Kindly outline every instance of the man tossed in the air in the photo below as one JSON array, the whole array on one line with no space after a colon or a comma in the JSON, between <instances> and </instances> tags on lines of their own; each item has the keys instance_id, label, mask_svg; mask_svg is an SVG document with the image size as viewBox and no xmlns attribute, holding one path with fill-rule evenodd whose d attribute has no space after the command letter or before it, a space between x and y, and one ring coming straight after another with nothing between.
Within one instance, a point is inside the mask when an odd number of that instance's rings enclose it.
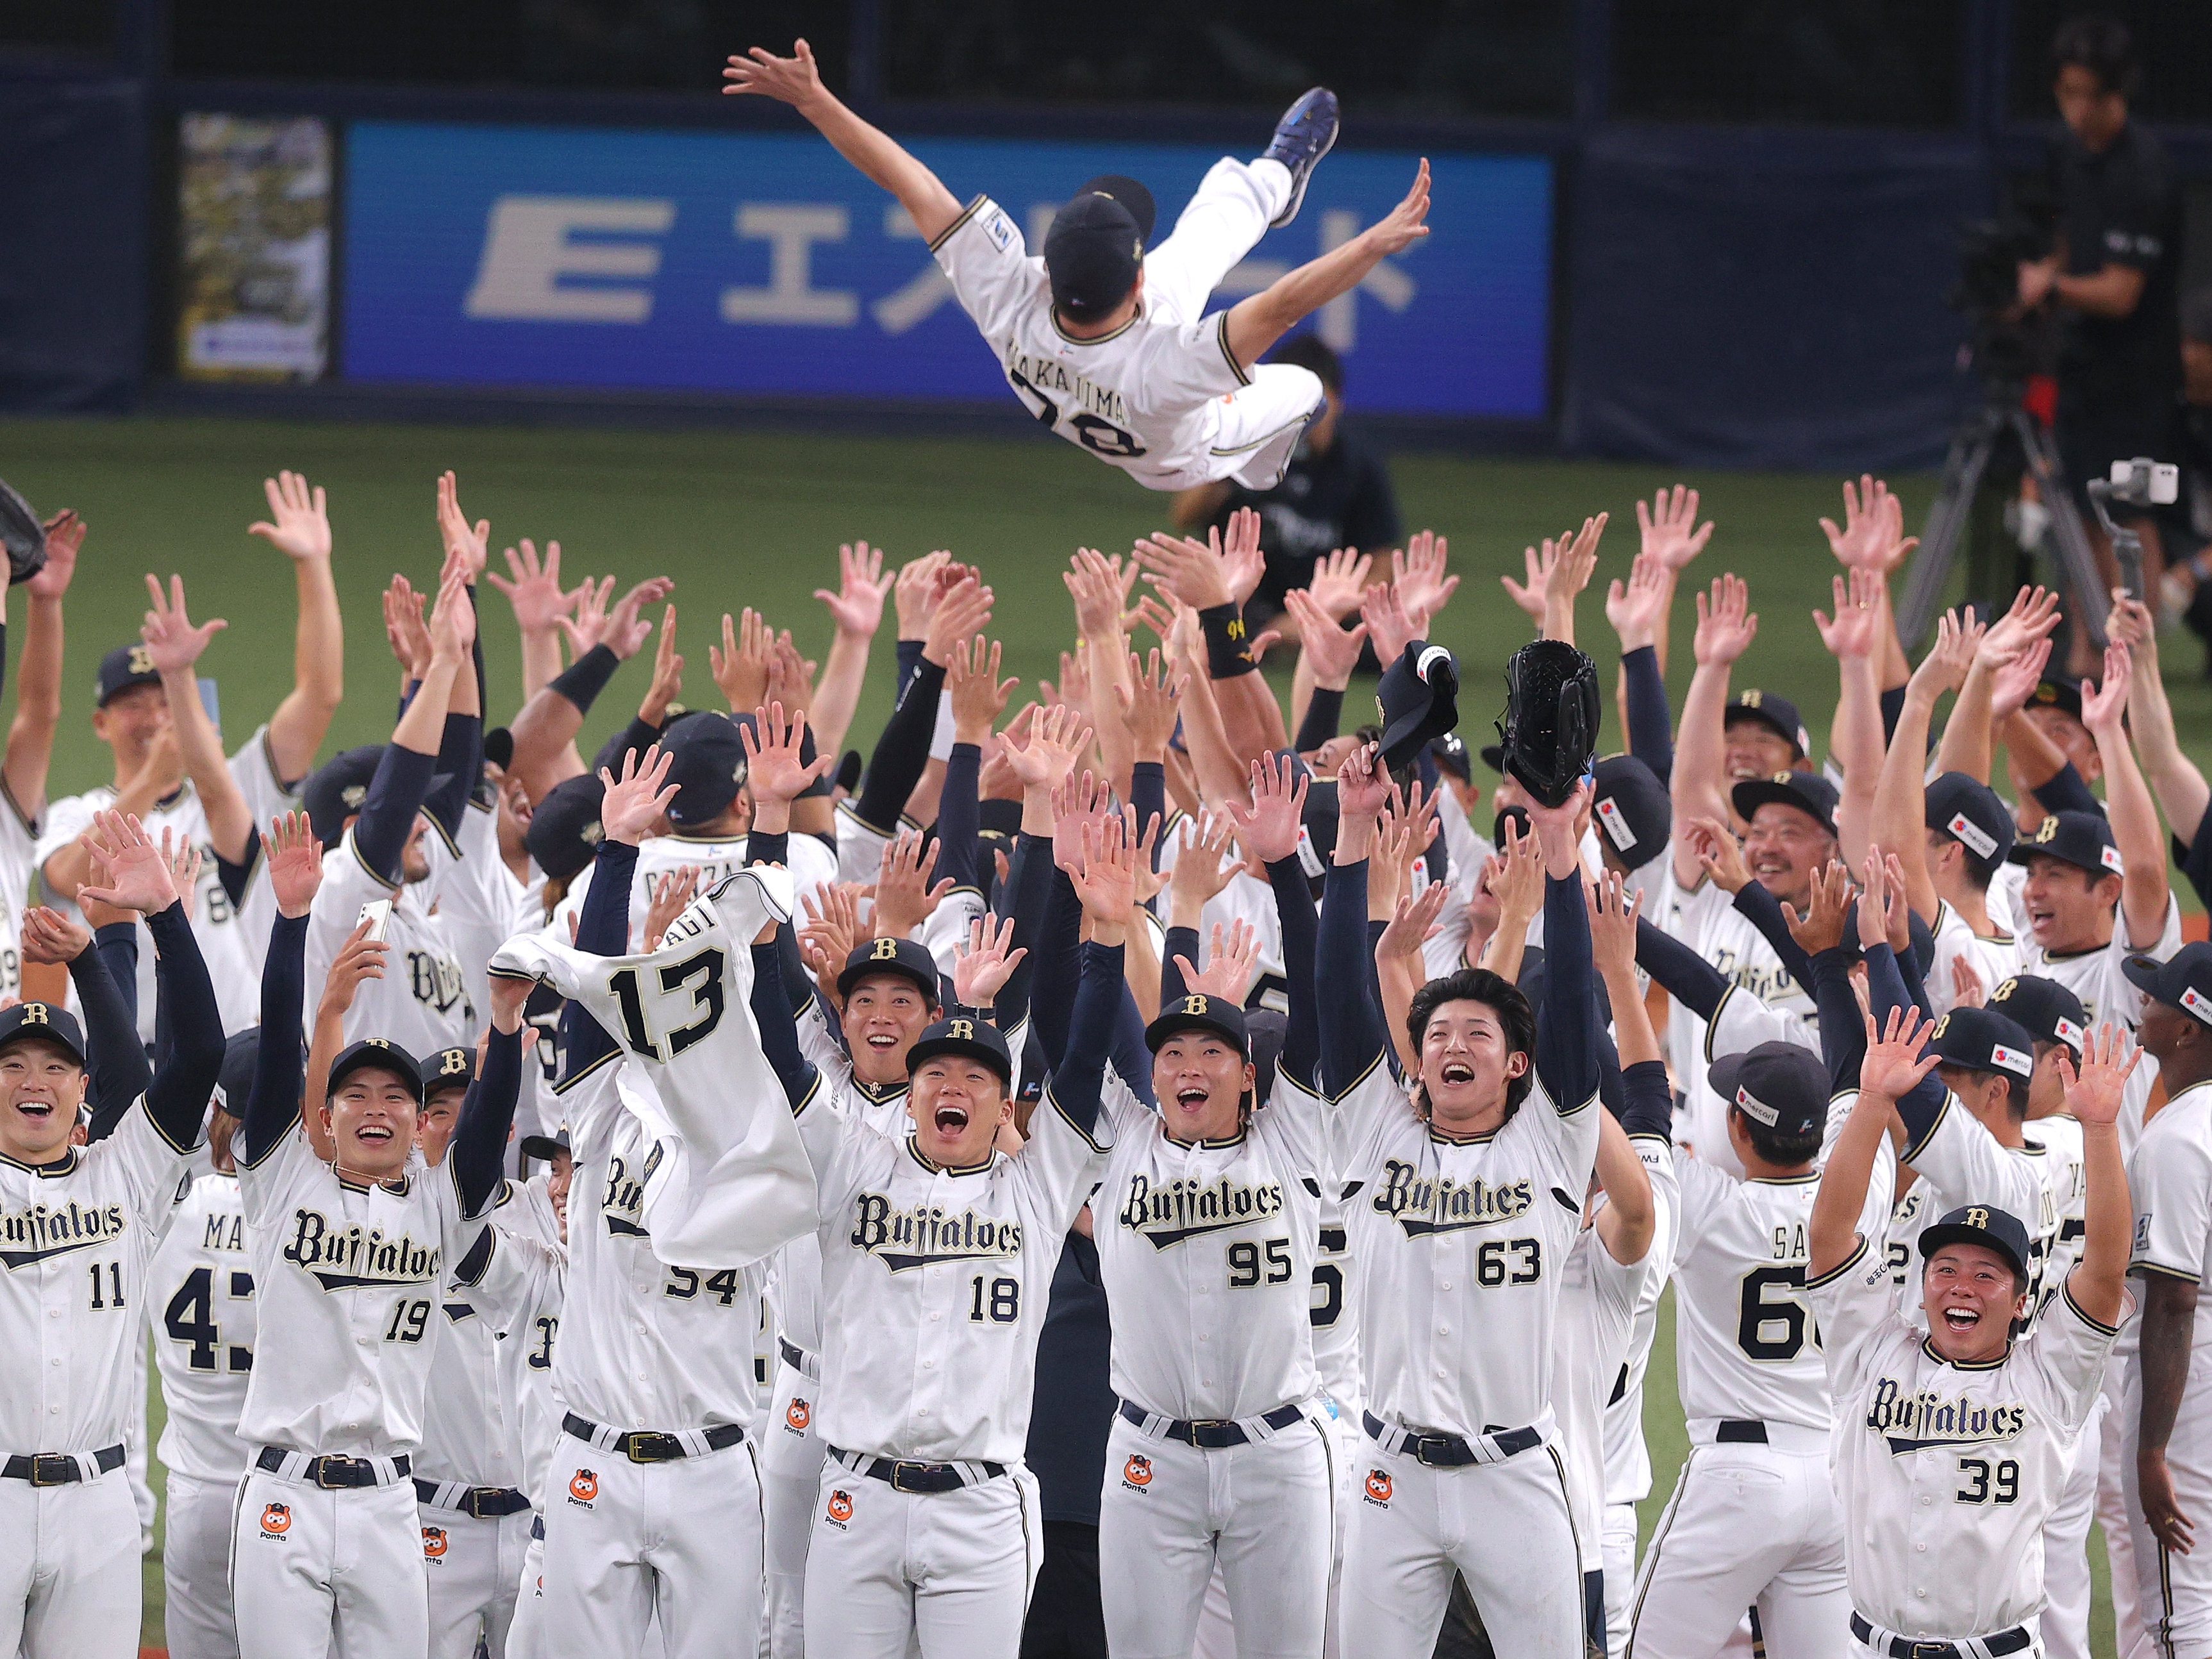
<instances>
[{"instance_id":1,"label":"man tossed in the air","mask_svg":"<svg viewBox=\"0 0 2212 1659\"><path fill-rule=\"evenodd\" d=\"M758 47L728 60L724 92L763 94L793 106L859 170L896 197L909 215L1000 362L1009 385L1041 423L1155 489L1177 490L1229 477L1258 490L1278 483L1306 423L1324 408L1323 387L1310 369L1258 360L1303 317L1358 286L1380 261L1425 236L1430 175L1425 159L1405 199L1379 222L1225 311L1203 315L1206 297L1267 230L1296 216L1313 169L1338 136L1338 100L1324 88L1309 90L1285 112L1266 152L1249 164L1225 158L1211 168L1167 240L1150 248L1155 204L1143 184L1113 174L1090 180L1056 214L1040 258L1030 257L1013 218L981 194L963 207L927 167L825 89L806 41L784 59Z\"/></svg>"}]
</instances>

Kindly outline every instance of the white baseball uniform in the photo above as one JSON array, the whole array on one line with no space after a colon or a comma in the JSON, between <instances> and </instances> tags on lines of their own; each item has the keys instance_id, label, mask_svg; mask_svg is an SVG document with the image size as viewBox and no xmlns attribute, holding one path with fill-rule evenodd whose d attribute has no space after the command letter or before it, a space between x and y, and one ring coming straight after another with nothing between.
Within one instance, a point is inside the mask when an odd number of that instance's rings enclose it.
<instances>
[{"instance_id":1,"label":"white baseball uniform","mask_svg":"<svg viewBox=\"0 0 2212 1659\"><path fill-rule=\"evenodd\" d=\"M257 846L241 895L234 902L216 859L203 804L188 780L177 792L141 817L148 832L158 843L164 829L187 840L202 852L204 862L190 919L213 983L227 1035L258 1023L260 977L276 908L263 869L264 851ZM256 825L264 832L275 816L298 805L298 780L289 784L278 775L264 725L229 758L228 769ZM40 872L52 856L91 827L94 813L112 807L117 792L106 785L51 804L32 857ZM155 1042L155 982L152 943L141 919L137 1005L141 1037ZM47 888L44 902L81 919L74 904ZM24 891L11 869L0 869L10 896Z\"/></svg>"},{"instance_id":2,"label":"white baseball uniform","mask_svg":"<svg viewBox=\"0 0 2212 1659\"><path fill-rule=\"evenodd\" d=\"M106 1139L37 1168L0 1158L0 1340L10 1383L0 1399L0 1651L33 1658L130 1653L136 1646L141 1612L138 1517L124 1466L126 1441L143 1430L135 1370L150 1261L191 1150L172 1144L140 1100Z\"/></svg>"},{"instance_id":3,"label":"white baseball uniform","mask_svg":"<svg viewBox=\"0 0 2212 1659\"><path fill-rule=\"evenodd\" d=\"M2049 1601L2039 1622L2047 1659L2089 1659L2088 1625L2092 1593L2087 1546L2088 1530L2095 1515L2104 1424L2110 1407L2110 1390L2101 1394L2078 1445L2064 1493L2045 1533L2045 1582ZM2086 1179L2081 1125L2069 1115L2057 1114L2028 1121L2027 1137L2045 1148L2044 1173L2056 1220L2054 1237L2043 1263L2039 1315L2047 1308L2079 1259L2086 1232ZM2107 1376L2124 1369L2118 1345Z\"/></svg>"},{"instance_id":4,"label":"white baseball uniform","mask_svg":"<svg viewBox=\"0 0 2212 1659\"><path fill-rule=\"evenodd\" d=\"M456 842L460 856L441 884L437 913L464 974L468 1003L481 1013L490 1009L488 963L501 945L516 934L538 930L545 922L541 895L518 879L500 854L497 805L480 790L469 795ZM526 1074L518 1109L518 1122L536 1123L532 1077Z\"/></svg>"},{"instance_id":5,"label":"white baseball uniform","mask_svg":"<svg viewBox=\"0 0 2212 1659\"><path fill-rule=\"evenodd\" d=\"M2176 953L2182 943L2178 902L2170 893L2166 913L2157 939L2147 946L2130 944L2124 914L2116 908L2112 939L2105 947L2080 952L2049 955L2024 928L2019 934L2020 973L2049 978L2069 988L2082 1003L2090 1030L2106 1020L2118 1021L2132 1034L2139 1024L2144 1006L2143 994L2125 979L2123 968L2129 957L2143 953L2162 962ZM2144 1127L2146 1109L2157 1074L2156 1062L2146 1053L2126 1083L2118 1127L2124 1154L2131 1155Z\"/></svg>"},{"instance_id":6,"label":"white baseball uniform","mask_svg":"<svg viewBox=\"0 0 2212 1659\"><path fill-rule=\"evenodd\" d=\"M194 1176L181 1188L149 1270L147 1303L167 1419L155 1454L167 1472L164 1549L165 1633L172 1659L221 1659L239 1650L228 1576L234 1501L250 1456L237 1428L252 1365L257 1323L253 1276L239 1178L211 1170Z\"/></svg>"},{"instance_id":7,"label":"white baseball uniform","mask_svg":"<svg viewBox=\"0 0 2212 1659\"><path fill-rule=\"evenodd\" d=\"M977 196L930 246L963 305L996 356L1009 386L1039 423L1154 489L1177 489L1228 477L1263 490L1279 483L1301 433L1323 405L1321 382L1309 371L1286 365L1242 365L1228 346L1225 312L1205 314L1204 304L1224 275L1244 257L1289 200L1290 172L1267 158L1248 164L1224 158L1210 169L1169 238L1145 254L1139 313L1118 331L1091 339L1075 339L1060 327L1042 257L1030 256L1016 220L987 196Z\"/></svg>"},{"instance_id":8,"label":"white baseball uniform","mask_svg":"<svg viewBox=\"0 0 2212 1659\"><path fill-rule=\"evenodd\" d=\"M2130 1271L2200 1285L2212 1267L2212 1084L2199 1084L2179 1091L2147 1125L2128 1168L2136 1226ZM2135 1477L2142 1405L2142 1361L2139 1352L2129 1355L2122 1425L2125 1450L2122 1458L2141 1607L2160 1659L2196 1659L2212 1652L2212 1560L2203 1549L2180 1556L2167 1551L2143 1523ZM2199 1292L2182 1403L2167 1443L2166 1460L2179 1506L2194 1520L2212 1510L2212 1425L2207 1425L2206 1400L2212 1399L2212 1300Z\"/></svg>"},{"instance_id":9,"label":"white baseball uniform","mask_svg":"<svg viewBox=\"0 0 2212 1659\"><path fill-rule=\"evenodd\" d=\"M1936 1120L1926 1134L1904 1150L1900 1158L1921 1177L1915 1186L1917 1227L1891 1233L1892 1261L1898 1246L1905 1248L1899 1315L1926 1329L1916 1245L1918 1232L1962 1205L1985 1204L2006 1210L2027 1227L2030 1243L2029 1279L2031 1321L2043 1300L2045 1261L2059 1235L2059 1196L2053 1189L2051 1161L2042 1144L2029 1139L2019 1147L2007 1147L1952 1094L1948 1092Z\"/></svg>"},{"instance_id":10,"label":"white baseball uniform","mask_svg":"<svg viewBox=\"0 0 2212 1659\"><path fill-rule=\"evenodd\" d=\"M434 818L425 813L430 827L421 841L431 872L426 881L392 883L368 866L356 849L352 829L324 856L322 882L312 902L306 945L306 1018L311 1030L316 1001L338 951L358 923L362 905L374 901L391 901L384 975L362 981L343 1021L347 1042L380 1036L420 1059L445 1048L473 1046L480 1012L469 1001L468 981L447 924L434 909L443 890L455 878L458 854Z\"/></svg>"},{"instance_id":11,"label":"white baseball uniform","mask_svg":"<svg viewBox=\"0 0 2212 1659\"><path fill-rule=\"evenodd\" d=\"M1104 1167L1106 1124L1085 1134L1047 1090L1022 1151L957 1170L927 1164L915 1148L832 1110L818 1085L797 1112L820 1190L824 1389L816 1422L830 1452L806 1570L808 1646L826 1653L899 1659L916 1637L926 1659L956 1654L1012 1659L1039 1564L1042 1532L1035 1480L1023 1464L1039 1333L1061 1243Z\"/></svg>"},{"instance_id":12,"label":"white baseball uniform","mask_svg":"<svg viewBox=\"0 0 2212 1659\"><path fill-rule=\"evenodd\" d=\"M21 931L22 907L37 872L36 849L40 836L41 824L24 815L4 781L0 778L0 997L21 1000Z\"/></svg>"},{"instance_id":13,"label":"white baseball uniform","mask_svg":"<svg viewBox=\"0 0 2212 1659\"><path fill-rule=\"evenodd\" d=\"M259 1342L239 1426L254 1456L235 1503L231 1572L241 1653L248 1659L295 1653L299 1630L333 1628L342 1653L419 1659L428 1640L426 1586L410 1463L420 1447L440 1297L453 1264L465 1255L482 1224L466 1218L451 1163L433 1170L413 1152L400 1178L372 1185L343 1176L319 1158L297 1123L240 1173L257 1298L269 1334ZM318 1484L313 1460L333 1455L365 1460L374 1471L375 1485L334 1489Z\"/></svg>"},{"instance_id":14,"label":"white baseball uniform","mask_svg":"<svg viewBox=\"0 0 2212 1659\"><path fill-rule=\"evenodd\" d=\"M1931 1009L1938 1017L1954 1006L1954 964L1963 959L1979 978L1984 1000L2006 981L2021 972L2019 943L2012 934L2002 930L1994 915L1990 919L1993 933L1978 935L1952 905L1940 901L1929 924L1935 946L1932 967L1925 985Z\"/></svg>"},{"instance_id":15,"label":"white baseball uniform","mask_svg":"<svg viewBox=\"0 0 2212 1659\"><path fill-rule=\"evenodd\" d=\"M2044 1603L2042 1534L2066 1480L2076 1441L2093 1408L2117 1329L2087 1317L2065 1286L2033 1335L2013 1341L2002 1360L1960 1367L1939 1358L1924 1335L1899 1316L1887 1265L1864 1237L1841 1264L1806 1287L1822 1335L1837 1419L1829 1461L1844 1516L1847 1572L1853 1612L1883 1654L1894 1638L1975 1642L2033 1624Z\"/></svg>"},{"instance_id":16,"label":"white baseball uniform","mask_svg":"<svg viewBox=\"0 0 2212 1659\"><path fill-rule=\"evenodd\" d=\"M1129 1312L1115 1332L1111 1381L1123 1405L1109 1431L1099 1528L1100 1588L1109 1647L1127 1659L1179 1659L1189 1651L1209 1578L1220 1565L1243 1656L1319 1656L1322 1647L1331 1555L1334 1480L1329 1434L1320 1421L1312 1334L1313 1279L1319 1232L1320 1105L1302 1090L1281 1089L1227 1140L1182 1143L1169 1138L1157 1112L1109 1070L1100 1091L1114 1148L1091 1209L1103 1281L1111 1304Z\"/></svg>"},{"instance_id":17,"label":"white baseball uniform","mask_svg":"<svg viewBox=\"0 0 2212 1659\"><path fill-rule=\"evenodd\" d=\"M1831 1486L1827 1459L1832 1409L1820 1333L1806 1305L1807 1232L1819 1185L1816 1174L1734 1181L1702 1160L1676 1153L1681 1209L1674 1264L1678 1389L1692 1447L1649 1547L1637 1587L1627 1656L1713 1655L1723 1646L1748 1606L1756 1606L1766 1639L1776 1655L1840 1655L1849 1644L1844 1517ZM1888 1211L1893 1166L1885 1144L1861 1216L1863 1231L1878 1224Z\"/></svg>"},{"instance_id":18,"label":"white baseball uniform","mask_svg":"<svg viewBox=\"0 0 2212 1659\"><path fill-rule=\"evenodd\" d=\"M629 908L629 944L633 952L642 951L651 897L649 883L683 868L696 866L702 871L696 891L704 894L718 888L747 867L747 836L720 838L673 833L645 839L639 844ZM840 879L836 857L823 841L812 835L793 833L787 842L788 866L796 893L804 894ZM578 874L561 902L562 913L579 913L597 871L593 864ZM878 872L879 848L860 879L872 883ZM556 923L556 942L567 940L567 928Z\"/></svg>"},{"instance_id":19,"label":"white baseball uniform","mask_svg":"<svg viewBox=\"0 0 2212 1659\"><path fill-rule=\"evenodd\" d=\"M1603 1416L1605 1485L1601 1541L1605 1582L1607 1654L1622 1653L1628 1637L1636 1580L1639 1528L1636 1506L1651 1492L1652 1473L1643 1428L1643 1389L1656 1334L1659 1306L1672 1273L1680 1226L1680 1197L1675 1150L1656 1136L1635 1136L1631 1139L1650 1180L1655 1214L1650 1259L1655 1267L1644 1279L1632 1316L1628 1346L1619 1370L1610 1382Z\"/></svg>"},{"instance_id":20,"label":"white baseball uniform","mask_svg":"<svg viewBox=\"0 0 2212 1659\"><path fill-rule=\"evenodd\" d=\"M1583 1649L1579 1551L1553 1417L1553 1341L1565 1259L1577 1237L1598 1138L1596 1101L1552 1102L1540 1077L1508 1122L1493 1133L1462 1141L1431 1131L1381 1059L1339 1098L1331 1159L1342 1179L1363 1183L1346 1213L1354 1255L1369 1437L1360 1497L1348 1529L1341 1620L1346 1650L1413 1659L1432 1651L1456 1566L1480 1605L1496 1612L1490 1631L1500 1656L1568 1659ZM1465 1467L1435 1467L1406 1448L1407 1434L1457 1436L1480 1460Z\"/></svg>"}]
</instances>

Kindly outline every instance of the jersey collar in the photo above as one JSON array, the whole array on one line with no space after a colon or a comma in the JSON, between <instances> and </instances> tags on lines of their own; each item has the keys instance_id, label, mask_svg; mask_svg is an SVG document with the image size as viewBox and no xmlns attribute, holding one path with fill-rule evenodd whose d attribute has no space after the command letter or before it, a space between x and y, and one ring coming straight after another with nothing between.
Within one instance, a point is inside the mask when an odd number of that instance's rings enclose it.
<instances>
[{"instance_id":1,"label":"jersey collar","mask_svg":"<svg viewBox=\"0 0 2212 1659\"><path fill-rule=\"evenodd\" d=\"M1755 1184L1785 1187L1816 1182L1820 1177L1816 1170L1793 1176L1757 1177L1747 1177L1745 1184Z\"/></svg>"},{"instance_id":2,"label":"jersey collar","mask_svg":"<svg viewBox=\"0 0 2212 1659\"><path fill-rule=\"evenodd\" d=\"M0 1164L25 1171L43 1179L58 1179L74 1173L81 1162L81 1151L76 1146L67 1146L60 1157L42 1164L33 1164L0 1153Z\"/></svg>"},{"instance_id":3,"label":"jersey collar","mask_svg":"<svg viewBox=\"0 0 2212 1659\"><path fill-rule=\"evenodd\" d=\"M905 1144L908 1153L918 1164L933 1174L960 1177L988 1173L996 1163L995 1151L979 1164L964 1166L939 1165L920 1152L916 1136L909 1134Z\"/></svg>"},{"instance_id":4,"label":"jersey collar","mask_svg":"<svg viewBox=\"0 0 2212 1659\"><path fill-rule=\"evenodd\" d=\"M1140 299L1136 311L1122 325L1106 334L1091 337L1078 337L1069 334L1062 325L1057 313L1056 307L1048 307L1054 331L1061 339L1071 344L1079 346L1095 346L1119 338L1145 318L1144 304Z\"/></svg>"},{"instance_id":5,"label":"jersey collar","mask_svg":"<svg viewBox=\"0 0 2212 1659\"><path fill-rule=\"evenodd\" d=\"M1241 1126L1235 1134L1227 1138L1188 1140L1169 1134L1162 1125L1163 1137L1170 1144L1183 1150L1213 1151L1232 1148L1243 1143L1249 1139L1249 1122Z\"/></svg>"},{"instance_id":6,"label":"jersey collar","mask_svg":"<svg viewBox=\"0 0 2212 1659\"><path fill-rule=\"evenodd\" d=\"M1924 1338L1921 1347L1926 1356L1937 1364L1961 1372L1979 1372L2000 1370L2008 1363L2010 1357L2012 1344L2008 1339L2004 1352L1996 1359L1978 1362L1962 1362L1948 1360L1932 1346L1932 1338Z\"/></svg>"}]
</instances>

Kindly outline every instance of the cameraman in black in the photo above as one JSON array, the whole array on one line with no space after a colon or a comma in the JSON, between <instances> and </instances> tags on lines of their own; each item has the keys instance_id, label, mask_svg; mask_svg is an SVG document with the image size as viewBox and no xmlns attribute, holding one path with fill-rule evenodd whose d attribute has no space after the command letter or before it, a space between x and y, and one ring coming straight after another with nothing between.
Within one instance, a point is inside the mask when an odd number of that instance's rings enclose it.
<instances>
[{"instance_id":1,"label":"cameraman in black","mask_svg":"<svg viewBox=\"0 0 2212 1659\"><path fill-rule=\"evenodd\" d=\"M2180 367L2177 288L2181 226L2179 182L2163 145L2128 112L2138 72L2130 36L2124 23L2091 15L2065 21L2054 38L2055 96L2066 129L2052 149L2051 186L2060 213L2058 240L2051 258L2020 264L2020 299L2024 307L2054 306L2058 330L2057 441L2075 489L2107 474L2111 462L2138 456L2170 459ZM2140 514L2134 524L2143 544L2145 592L2159 593L2164 558L2155 520ZM2112 550L2083 498L2084 517L2106 582L2118 581ZM2077 657L2089 649L2083 635L2074 642Z\"/></svg>"}]
</instances>

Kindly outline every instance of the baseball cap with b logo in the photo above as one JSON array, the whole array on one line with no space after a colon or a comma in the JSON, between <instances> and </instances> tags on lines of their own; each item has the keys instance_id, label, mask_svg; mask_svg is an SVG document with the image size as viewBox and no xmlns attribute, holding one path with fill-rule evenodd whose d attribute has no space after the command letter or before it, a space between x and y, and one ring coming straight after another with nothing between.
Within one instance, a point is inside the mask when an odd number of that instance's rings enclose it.
<instances>
[{"instance_id":1,"label":"baseball cap with b logo","mask_svg":"<svg viewBox=\"0 0 2212 1659\"><path fill-rule=\"evenodd\" d=\"M2046 977L2022 975L2004 980L1990 994L1988 1006L2017 1024L2038 1042L2062 1042L2078 1055L2085 1046L2087 1015L2078 996L2063 984Z\"/></svg>"},{"instance_id":2,"label":"baseball cap with b logo","mask_svg":"<svg viewBox=\"0 0 2212 1659\"><path fill-rule=\"evenodd\" d=\"M2027 866L2037 856L2049 856L2080 867L2095 877L2124 875L2123 860L2107 819L2100 813L2067 810L2045 817L2032 836L2015 842L2008 856L2010 862Z\"/></svg>"},{"instance_id":3,"label":"baseball cap with b logo","mask_svg":"<svg viewBox=\"0 0 2212 1659\"><path fill-rule=\"evenodd\" d=\"M1174 1036L1188 1031L1205 1031L1220 1036L1243 1054L1249 1055L1249 1035L1244 1009L1227 1000L1194 993L1171 1001L1146 1029L1146 1046L1155 1054Z\"/></svg>"},{"instance_id":4,"label":"baseball cap with b logo","mask_svg":"<svg viewBox=\"0 0 2212 1659\"><path fill-rule=\"evenodd\" d=\"M970 1017L962 1016L939 1021L930 1025L913 1045L908 1053L908 1073L917 1072L927 1060L940 1056L957 1056L977 1060L997 1074L1003 1083L1010 1084L1013 1067L1010 1052L1003 1036L989 1023Z\"/></svg>"},{"instance_id":5,"label":"baseball cap with b logo","mask_svg":"<svg viewBox=\"0 0 2212 1659\"><path fill-rule=\"evenodd\" d=\"M140 685L159 684L161 677L146 645L135 641L110 649L100 659L96 677L96 707L102 708L124 691Z\"/></svg>"},{"instance_id":6,"label":"baseball cap with b logo","mask_svg":"<svg viewBox=\"0 0 2212 1659\"><path fill-rule=\"evenodd\" d=\"M1963 1006L1952 1009L1936 1022L1929 1048L1942 1062L1981 1073L2008 1074L2025 1081L2033 1073L2033 1037L2030 1031L1996 1008Z\"/></svg>"},{"instance_id":7,"label":"baseball cap with b logo","mask_svg":"<svg viewBox=\"0 0 2212 1659\"><path fill-rule=\"evenodd\" d=\"M2123 965L2128 981L2154 1000L2183 1010L2207 1025L2212 1025L2212 944L2198 941L2185 945L2163 964L2146 956L2130 957Z\"/></svg>"},{"instance_id":8,"label":"baseball cap with b logo","mask_svg":"<svg viewBox=\"0 0 2212 1659\"><path fill-rule=\"evenodd\" d=\"M2012 815L1992 789L1967 774L1955 771L1943 773L1927 786L1924 797L1924 823L1927 829L1946 836L1960 843L1981 879L1985 881L2006 861L2015 839Z\"/></svg>"},{"instance_id":9,"label":"baseball cap with b logo","mask_svg":"<svg viewBox=\"0 0 2212 1659\"><path fill-rule=\"evenodd\" d=\"M837 979L839 995L848 998L861 979L878 975L893 975L914 980L933 1007L939 1002L940 981L935 957L927 947L915 939L881 936L860 942L848 955Z\"/></svg>"},{"instance_id":10,"label":"baseball cap with b logo","mask_svg":"<svg viewBox=\"0 0 2212 1659\"><path fill-rule=\"evenodd\" d=\"M48 1041L69 1052L81 1067L85 1064L85 1045L82 1030L75 1017L59 1005L32 1000L0 1012L0 1051L19 1042L34 1039Z\"/></svg>"},{"instance_id":11,"label":"baseball cap with b logo","mask_svg":"<svg viewBox=\"0 0 2212 1659\"><path fill-rule=\"evenodd\" d=\"M2008 1212L1994 1206L1970 1205L1954 1209L1921 1232L1917 1243L1918 1253L1924 1261L1948 1244L1961 1243L1976 1245L1991 1250L2008 1261L2022 1282L2027 1279L2029 1252L2028 1232L2022 1223Z\"/></svg>"}]
</instances>

